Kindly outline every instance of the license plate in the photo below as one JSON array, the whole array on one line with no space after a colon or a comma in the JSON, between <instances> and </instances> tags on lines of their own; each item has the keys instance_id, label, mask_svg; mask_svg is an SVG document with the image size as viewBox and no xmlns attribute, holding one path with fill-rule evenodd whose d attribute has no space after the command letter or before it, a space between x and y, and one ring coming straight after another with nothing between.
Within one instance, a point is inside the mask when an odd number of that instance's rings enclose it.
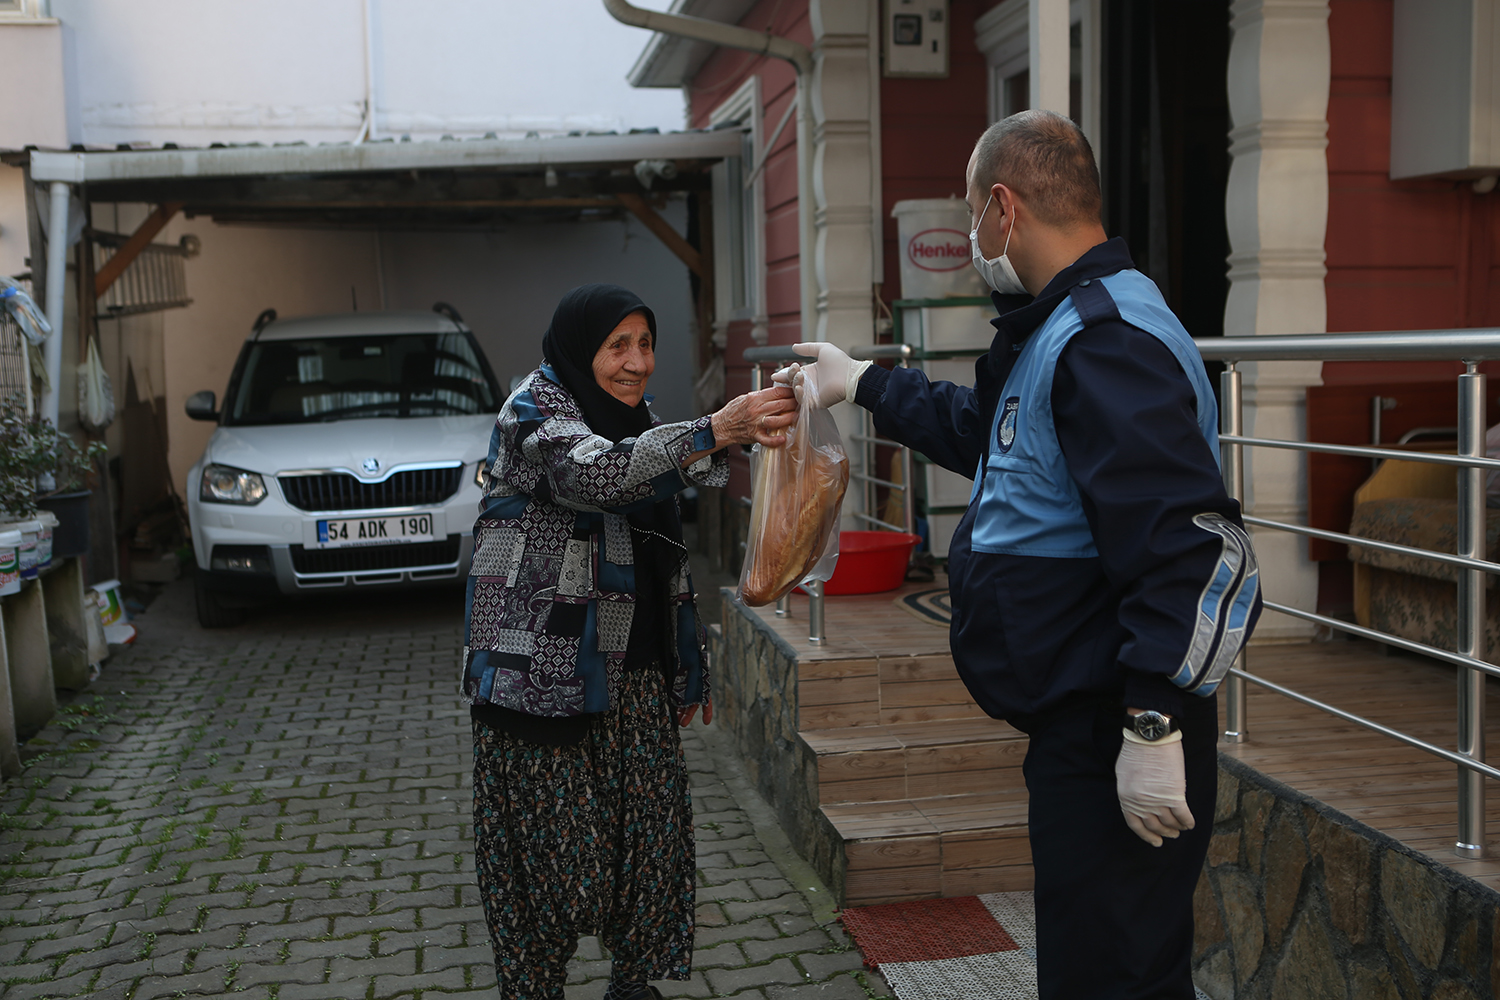
<instances>
[{"instance_id":1,"label":"license plate","mask_svg":"<svg viewBox=\"0 0 1500 1000\"><path fill-rule=\"evenodd\" d=\"M323 548L390 544L433 540L433 519L431 514L355 519L317 520L317 545Z\"/></svg>"}]
</instances>

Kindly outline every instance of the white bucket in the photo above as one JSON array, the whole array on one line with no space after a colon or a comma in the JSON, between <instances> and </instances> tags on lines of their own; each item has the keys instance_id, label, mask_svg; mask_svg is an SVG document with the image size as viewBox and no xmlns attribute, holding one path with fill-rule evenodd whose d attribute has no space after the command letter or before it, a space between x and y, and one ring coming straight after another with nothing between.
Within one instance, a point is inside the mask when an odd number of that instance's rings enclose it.
<instances>
[{"instance_id":1,"label":"white bucket","mask_svg":"<svg viewBox=\"0 0 1500 1000\"><path fill-rule=\"evenodd\" d=\"M38 574L38 537L41 527L37 520L26 520L13 523L10 528L20 531L21 537L18 559L21 579L35 579Z\"/></svg>"},{"instance_id":2,"label":"white bucket","mask_svg":"<svg viewBox=\"0 0 1500 1000\"><path fill-rule=\"evenodd\" d=\"M106 627L124 622L126 615L120 593L120 580L108 580L92 586L100 617L101 624Z\"/></svg>"},{"instance_id":3,"label":"white bucket","mask_svg":"<svg viewBox=\"0 0 1500 1000\"><path fill-rule=\"evenodd\" d=\"M971 221L969 209L965 201L956 197L943 199L915 199L896 202L891 215L898 221L898 240L901 256L901 299L936 299L960 296L983 296L988 294L988 288L972 265L968 235Z\"/></svg>"},{"instance_id":4,"label":"white bucket","mask_svg":"<svg viewBox=\"0 0 1500 1000\"><path fill-rule=\"evenodd\" d=\"M39 525L37 540L37 563L38 569L45 569L51 566L53 559L53 543L54 531L59 522L55 514L46 510L41 510L36 514L36 519Z\"/></svg>"},{"instance_id":5,"label":"white bucket","mask_svg":"<svg viewBox=\"0 0 1500 1000\"><path fill-rule=\"evenodd\" d=\"M0 596L17 593L20 589L20 576L19 551L23 534L18 530L6 527L0 527Z\"/></svg>"}]
</instances>

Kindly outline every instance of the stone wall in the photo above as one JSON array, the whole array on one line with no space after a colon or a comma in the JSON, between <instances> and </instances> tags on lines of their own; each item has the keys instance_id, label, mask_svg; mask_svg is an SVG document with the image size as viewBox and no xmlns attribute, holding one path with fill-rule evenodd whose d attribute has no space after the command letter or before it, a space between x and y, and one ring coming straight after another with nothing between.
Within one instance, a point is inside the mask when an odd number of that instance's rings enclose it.
<instances>
[{"instance_id":1,"label":"stone wall","mask_svg":"<svg viewBox=\"0 0 1500 1000\"><path fill-rule=\"evenodd\" d=\"M1500 996L1500 969L1493 961L1500 952L1500 895L1495 892L1231 758L1221 755L1219 792L1210 851L1195 899L1195 981L1215 1000L1282 1000L1342 998L1353 1000L1455 1000Z\"/></svg>"},{"instance_id":2,"label":"stone wall","mask_svg":"<svg viewBox=\"0 0 1500 1000\"><path fill-rule=\"evenodd\" d=\"M798 735L797 656L792 647L734 599L732 588L722 588L722 622L711 649L715 687L714 696L716 725L719 719L734 733L749 779L772 806L794 849L813 866L837 899L842 897L845 861L840 839L819 808L816 755Z\"/></svg>"}]
</instances>

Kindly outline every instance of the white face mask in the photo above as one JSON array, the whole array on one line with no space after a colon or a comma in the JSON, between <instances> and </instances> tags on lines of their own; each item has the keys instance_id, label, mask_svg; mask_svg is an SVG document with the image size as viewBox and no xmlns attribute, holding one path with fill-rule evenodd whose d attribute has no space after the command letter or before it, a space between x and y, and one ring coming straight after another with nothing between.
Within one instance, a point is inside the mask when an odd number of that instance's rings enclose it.
<instances>
[{"instance_id":1,"label":"white face mask","mask_svg":"<svg viewBox=\"0 0 1500 1000\"><path fill-rule=\"evenodd\" d=\"M977 231L993 198L993 192L969 236L971 247L971 258L973 265L981 276L994 291L1002 295L1029 294L1020 280L1007 256L1009 242L1014 230L1014 223L1007 234L1006 243L1001 255L997 258L987 259L982 256L977 239Z\"/></svg>"}]
</instances>

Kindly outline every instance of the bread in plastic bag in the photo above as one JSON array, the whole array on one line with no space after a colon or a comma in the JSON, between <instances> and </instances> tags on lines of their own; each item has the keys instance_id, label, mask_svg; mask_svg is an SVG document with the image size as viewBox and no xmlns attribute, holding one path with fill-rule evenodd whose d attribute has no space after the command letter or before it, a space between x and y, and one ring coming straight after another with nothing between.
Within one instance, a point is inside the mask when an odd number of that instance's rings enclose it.
<instances>
[{"instance_id":1,"label":"bread in plastic bag","mask_svg":"<svg viewBox=\"0 0 1500 1000\"><path fill-rule=\"evenodd\" d=\"M786 430L787 444L772 449L756 445L752 454L752 506L747 547L737 595L744 604L755 607L775 602L798 585L811 580L827 581L834 573L838 552L838 530L842 501L850 475L848 456L831 412L816 405L817 391L801 392L796 422Z\"/></svg>"}]
</instances>

